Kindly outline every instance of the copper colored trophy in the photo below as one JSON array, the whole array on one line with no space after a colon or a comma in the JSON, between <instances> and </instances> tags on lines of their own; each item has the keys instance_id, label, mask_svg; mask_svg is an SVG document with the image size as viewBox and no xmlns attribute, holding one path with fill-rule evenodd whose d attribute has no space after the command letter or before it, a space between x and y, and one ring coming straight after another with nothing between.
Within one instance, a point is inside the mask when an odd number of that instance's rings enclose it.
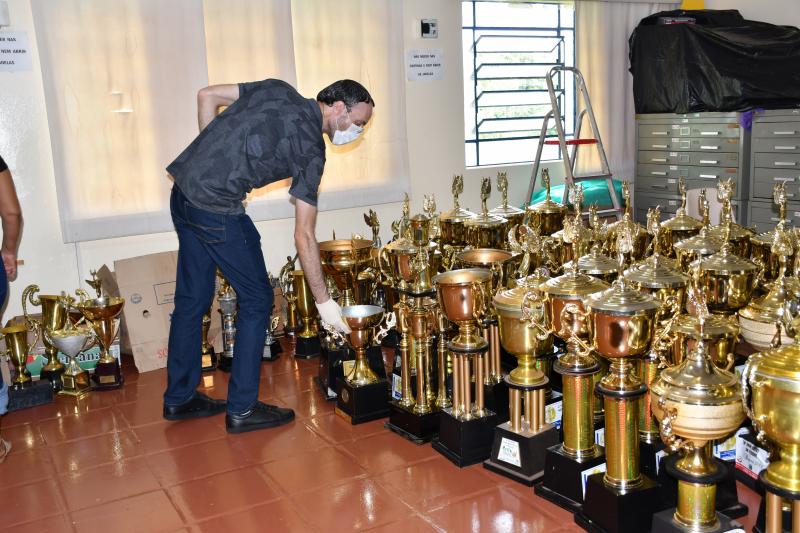
<instances>
[{"instance_id":1,"label":"copper colored trophy","mask_svg":"<svg viewBox=\"0 0 800 533\"><path fill-rule=\"evenodd\" d=\"M77 307L93 328L101 349L100 358L96 365L94 374L92 378L95 390L107 390L116 389L122 386L124 380L118 359L111 355L109 350L119 331L119 323L117 319L122 311L125 301L122 297L105 297L79 301Z\"/></svg>"}]
</instances>

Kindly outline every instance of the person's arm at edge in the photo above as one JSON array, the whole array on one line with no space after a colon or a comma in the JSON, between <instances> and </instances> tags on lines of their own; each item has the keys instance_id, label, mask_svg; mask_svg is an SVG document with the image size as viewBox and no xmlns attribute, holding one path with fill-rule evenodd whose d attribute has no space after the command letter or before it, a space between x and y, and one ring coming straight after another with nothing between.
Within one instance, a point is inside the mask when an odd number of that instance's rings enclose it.
<instances>
[{"instance_id":1,"label":"person's arm at edge","mask_svg":"<svg viewBox=\"0 0 800 533\"><path fill-rule=\"evenodd\" d=\"M295 199L295 228L294 237L296 249L308 284L316 302L322 304L330 299L322 270L319 249L315 234L317 211L316 207L299 199Z\"/></svg>"},{"instance_id":2,"label":"person's arm at edge","mask_svg":"<svg viewBox=\"0 0 800 533\"><path fill-rule=\"evenodd\" d=\"M0 252L7 275L12 278L16 275L17 267L16 263L22 220L21 208L19 203L14 184L10 171L5 170L0 173L0 218L2 222L3 237Z\"/></svg>"},{"instance_id":3,"label":"person's arm at edge","mask_svg":"<svg viewBox=\"0 0 800 533\"><path fill-rule=\"evenodd\" d=\"M229 106L239 98L240 94L238 84L224 84L220 85L212 85L199 90L197 97L198 111L198 125L201 132L216 116L219 108L225 106Z\"/></svg>"}]
</instances>

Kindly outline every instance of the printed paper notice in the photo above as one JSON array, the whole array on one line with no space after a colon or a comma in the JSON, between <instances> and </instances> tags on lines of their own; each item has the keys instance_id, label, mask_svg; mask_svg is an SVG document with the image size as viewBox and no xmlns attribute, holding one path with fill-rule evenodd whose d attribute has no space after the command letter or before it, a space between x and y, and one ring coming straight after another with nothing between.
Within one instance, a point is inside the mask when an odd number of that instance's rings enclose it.
<instances>
[{"instance_id":1,"label":"printed paper notice","mask_svg":"<svg viewBox=\"0 0 800 533\"><path fill-rule=\"evenodd\" d=\"M503 437L500 446L498 454L498 459L505 462L513 465L517 467L521 467L520 447L518 442Z\"/></svg>"},{"instance_id":2,"label":"printed paper notice","mask_svg":"<svg viewBox=\"0 0 800 533\"><path fill-rule=\"evenodd\" d=\"M32 65L26 32L5 32L0 32L0 71L11 72L32 70Z\"/></svg>"},{"instance_id":3,"label":"printed paper notice","mask_svg":"<svg viewBox=\"0 0 800 533\"><path fill-rule=\"evenodd\" d=\"M443 49L439 48L430 48L426 49L412 49L407 51L406 59L407 73L407 77L408 81L432 80L440 80L443 75Z\"/></svg>"}]
</instances>

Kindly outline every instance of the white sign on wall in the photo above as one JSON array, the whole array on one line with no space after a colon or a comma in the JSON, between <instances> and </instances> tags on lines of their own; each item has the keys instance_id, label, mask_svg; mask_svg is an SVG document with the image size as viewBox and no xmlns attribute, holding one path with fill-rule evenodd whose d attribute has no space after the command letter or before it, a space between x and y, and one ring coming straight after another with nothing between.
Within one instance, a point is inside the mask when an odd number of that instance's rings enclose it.
<instances>
[{"instance_id":1,"label":"white sign on wall","mask_svg":"<svg viewBox=\"0 0 800 533\"><path fill-rule=\"evenodd\" d=\"M27 32L18 32L0 31L0 71L11 72L32 70L32 63L29 50Z\"/></svg>"},{"instance_id":2,"label":"white sign on wall","mask_svg":"<svg viewBox=\"0 0 800 533\"><path fill-rule=\"evenodd\" d=\"M433 80L438 80L442 79L443 73L443 49L439 48L430 48L426 49L413 49L407 50L406 55L407 81Z\"/></svg>"}]
</instances>

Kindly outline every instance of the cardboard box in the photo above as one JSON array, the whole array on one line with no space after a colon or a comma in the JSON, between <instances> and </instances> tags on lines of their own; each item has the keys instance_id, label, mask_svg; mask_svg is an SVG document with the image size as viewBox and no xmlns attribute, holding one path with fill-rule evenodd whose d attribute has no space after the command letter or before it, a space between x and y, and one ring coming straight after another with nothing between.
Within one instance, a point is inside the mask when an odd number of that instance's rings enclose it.
<instances>
[{"instance_id":1,"label":"cardboard box","mask_svg":"<svg viewBox=\"0 0 800 533\"><path fill-rule=\"evenodd\" d=\"M134 361L139 372L145 372L165 367L168 355L168 340L171 315L174 308L174 296L177 265L177 251L146 255L122 260L114 261L114 274L120 296L126 299L123 315ZM211 325L208 338L218 353L222 351L221 321L218 304L215 297L213 303L211 317Z\"/></svg>"}]
</instances>

